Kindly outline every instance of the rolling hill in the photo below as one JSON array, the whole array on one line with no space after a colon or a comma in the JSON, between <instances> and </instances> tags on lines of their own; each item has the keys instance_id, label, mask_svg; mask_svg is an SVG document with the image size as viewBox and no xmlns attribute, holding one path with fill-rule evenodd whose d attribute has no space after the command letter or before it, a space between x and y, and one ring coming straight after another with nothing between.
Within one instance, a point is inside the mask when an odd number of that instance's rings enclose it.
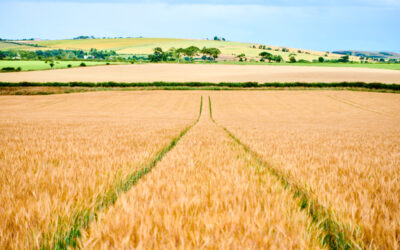
<instances>
[{"instance_id":1,"label":"rolling hill","mask_svg":"<svg viewBox=\"0 0 400 250\"><path fill-rule=\"evenodd\" d=\"M341 55L324 52L285 47L273 46L265 44L244 43L240 42L222 41L191 39L163 38L110 38L106 39L81 39L59 40L48 40L18 41L18 43L0 42L0 49L25 49L29 50L60 49L75 49L90 50L92 47L100 50L114 50L120 54L130 55L134 54L138 55L149 54L153 52L153 48L160 47L165 51L173 47L176 48L194 46L201 47L212 47L219 48L222 53L219 60L232 60L239 54L244 53L248 59L256 59L261 51L267 51L275 55L280 55L287 61L292 53L296 54L296 58L310 61L315 60L322 56L328 59L336 59L341 57ZM360 58L353 56L351 60L357 61ZM288 50L281 51L284 47Z\"/></svg>"},{"instance_id":2,"label":"rolling hill","mask_svg":"<svg viewBox=\"0 0 400 250\"><path fill-rule=\"evenodd\" d=\"M392 52L378 52L364 51L344 50L342 51L333 51L332 53L336 54L345 55L350 55L360 57L367 57L379 59L396 59L400 58L400 53Z\"/></svg>"}]
</instances>

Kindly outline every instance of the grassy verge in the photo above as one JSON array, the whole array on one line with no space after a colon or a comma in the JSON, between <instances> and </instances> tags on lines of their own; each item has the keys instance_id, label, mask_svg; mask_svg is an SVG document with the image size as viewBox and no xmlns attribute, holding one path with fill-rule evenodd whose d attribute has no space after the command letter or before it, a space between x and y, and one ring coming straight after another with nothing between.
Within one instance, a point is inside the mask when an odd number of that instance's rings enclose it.
<instances>
[{"instance_id":1,"label":"grassy verge","mask_svg":"<svg viewBox=\"0 0 400 250\"><path fill-rule=\"evenodd\" d=\"M42 249L67 249L72 247L74 248L78 247L78 240L81 236L81 230L88 228L90 223L98 217L98 213L113 205L121 194L126 192L144 176L149 173L164 156L171 150L172 150L177 143L199 120L202 113L203 101L203 97L201 97L199 114L197 120L191 125L187 127L164 148L157 154L155 158L140 170L133 173L123 180L112 186L104 193L96 198L96 203L94 207L84 209L76 212L73 216L73 225L60 225L59 228L56 232L48 232L44 237L44 241L42 244Z\"/></svg>"},{"instance_id":2,"label":"grassy verge","mask_svg":"<svg viewBox=\"0 0 400 250\"><path fill-rule=\"evenodd\" d=\"M292 63L278 63L256 62L247 62L229 61L223 62L225 61L219 61L216 63L220 64L235 65L256 65L283 66L304 66L309 67L307 66L324 67L342 67L365 68L382 69L395 70L400 70L400 63L360 63L356 62L352 63L343 63L337 62L339 63L327 62L321 63L317 62L313 63L314 62L304 63L300 62Z\"/></svg>"},{"instance_id":3,"label":"grassy verge","mask_svg":"<svg viewBox=\"0 0 400 250\"><path fill-rule=\"evenodd\" d=\"M1 69L7 67L11 67L16 68L20 67L22 71L28 71L47 70L51 70L50 61L28 60L0 60L0 73L3 72ZM81 63L83 63L87 66L106 65L107 63L112 64L127 64L122 62L114 62L96 61L80 60L82 61L55 60L53 69L63 69L71 67L80 67Z\"/></svg>"},{"instance_id":4,"label":"grassy verge","mask_svg":"<svg viewBox=\"0 0 400 250\"><path fill-rule=\"evenodd\" d=\"M400 70L400 63L367 63L351 62L347 63L335 62L298 62L294 63L282 62L283 63L270 62L272 63L255 61L250 62L228 61L209 61L198 60L191 62L181 61L179 64L209 64L232 65L243 65L278 66L282 66L319 67L339 67L362 68L377 69ZM27 60L0 60L0 69L6 67L12 67L16 68L21 67L21 71L30 71L51 69L49 63L44 60ZM116 64L130 64L130 61L108 61L110 62L99 60L65 60L55 60L54 69L59 69L68 68L68 63L73 67L78 67L82 62L89 66L97 65ZM160 62L163 64L178 64L175 60L171 62ZM154 62L144 61L139 64L152 64ZM140 55L138 53L137 56L147 56L147 54Z\"/></svg>"},{"instance_id":5,"label":"grassy verge","mask_svg":"<svg viewBox=\"0 0 400 250\"><path fill-rule=\"evenodd\" d=\"M280 181L284 188L290 190L293 194L294 198L298 200L300 208L306 212L311 218L313 223L321 229L323 233L320 237L322 246L327 247L330 249L360 249L363 244L364 243L359 241L360 230L357 226L355 231L349 226L339 222L335 215L334 211L327 208L320 204L317 199L312 197L308 192L307 189L297 184L278 169L265 161L263 159L259 154L252 150L227 129L219 124L213 119L212 114L211 98L209 96L210 119L224 130L228 134L230 138L243 148L245 152L252 156L259 165L265 168Z\"/></svg>"}]
</instances>

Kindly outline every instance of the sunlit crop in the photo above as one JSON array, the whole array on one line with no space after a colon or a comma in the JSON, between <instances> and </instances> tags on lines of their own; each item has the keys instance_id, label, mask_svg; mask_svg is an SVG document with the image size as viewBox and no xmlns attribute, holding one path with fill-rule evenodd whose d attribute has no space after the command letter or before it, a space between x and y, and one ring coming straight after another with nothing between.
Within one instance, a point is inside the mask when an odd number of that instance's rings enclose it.
<instances>
[{"instance_id":1,"label":"sunlit crop","mask_svg":"<svg viewBox=\"0 0 400 250\"><path fill-rule=\"evenodd\" d=\"M104 92L64 95L25 97L0 97L0 249L38 247L45 243L52 244L57 236L56 231L67 230L72 224L77 213L89 209L96 203L96 199L130 174L141 168L186 127L193 123L198 114L199 96L195 95L170 92L168 96L158 92Z\"/></svg>"},{"instance_id":2,"label":"sunlit crop","mask_svg":"<svg viewBox=\"0 0 400 250\"><path fill-rule=\"evenodd\" d=\"M307 189L323 205L334 210L341 221L360 231L360 237L365 247L380 247L388 249L396 249L400 247L400 170L400 129L398 125L400 121L400 96L393 94L383 94L375 93L314 91L306 92L292 91L294 92L277 92L217 93L213 95L213 110L216 121L229 129L240 141L259 154L268 162L277 168L292 181Z\"/></svg>"},{"instance_id":3,"label":"sunlit crop","mask_svg":"<svg viewBox=\"0 0 400 250\"><path fill-rule=\"evenodd\" d=\"M65 94L46 96L1 96L0 102L0 248L80 247L92 249L129 249L135 247L149 249L191 248L224 249L284 249L347 248L396 249L400 247L400 114L400 98L399 94L343 91L262 91L249 90L245 91L166 91L98 92Z\"/></svg>"}]
</instances>

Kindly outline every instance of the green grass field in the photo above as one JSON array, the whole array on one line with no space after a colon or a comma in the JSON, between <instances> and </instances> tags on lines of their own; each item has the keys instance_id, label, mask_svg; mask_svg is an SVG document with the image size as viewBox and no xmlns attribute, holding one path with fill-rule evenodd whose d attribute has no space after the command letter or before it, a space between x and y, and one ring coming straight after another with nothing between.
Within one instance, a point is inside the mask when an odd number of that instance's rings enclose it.
<instances>
[{"instance_id":1,"label":"green grass field","mask_svg":"<svg viewBox=\"0 0 400 250\"><path fill-rule=\"evenodd\" d=\"M260 65L283 66L307 66L330 67L353 67L372 68L394 70L400 70L400 64L371 64L349 63L277 63L255 62L237 62L227 61L225 62L221 61L216 64L222 64L247 65ZM21 67L22 71L27 71L44 70L51 69L50 65L44 61L5 60L0 60L0 74L2 68L7 67L12 67L16 68ZM56 61L55 64L54 69L62 69L67 68L68 64L71 64L71 67L78 67L83 61ZM84 61L86 66L105 65L107 62L100 62ZM108 62L111 64L125 64L127 63L121 62ZM201 64L204 62L198 61L196 62Z\"/></svg>"},{"instance_id":2,"label":"green grass field","mask_svg":"<svg viewBox=\"0 0 400 250\"><path fill-rule=\"evenodd\" d=\"M349 67L368 68L385 69L396 70L400 70L400 64L378 63L366 63L368 64L362 63L297 63L293 64L289 64L290 65L301 66L310 66L329 67ZM285 65L289 65L287 64L285 64Z\"/></svg>"},{"instance_id":3,"label":"green grass field","mask_svg":"<svg viewBox=\"0 0 400 250\"><path fill-rule=\"evenodd\" d=\"M224 62L217 62L223 64L245 65L261 65L282 66L301 66L305 67L309 66L326 67L347 67L368 68L382 69L395 70L400 70L400 63L397 64L393 63L278 63L256 62L231 62L228 61Z\"/></svg>"},{"instance_id":4,"label":"green grass field","mask_svg":"<svg viewBox=\"0 0 400 250\"><path fill-rule=\"evenodd\" d=\"M49 63L45 63L45 61L19 61L1 60L0 63L0 69L4 68L5 67L12 67L16 68L21 67L22 71L27 71L42 70L51 69ZM72 67L79 67L79 66L83 61L55 61L54 69L59 69L68 68L69 63ZM100 65L104 65L107 63L105 62L99 62L85 61L83 62L88 66ZM112 64L121 64L119 63L109 63Z\"/></svg>"}]
</instances>

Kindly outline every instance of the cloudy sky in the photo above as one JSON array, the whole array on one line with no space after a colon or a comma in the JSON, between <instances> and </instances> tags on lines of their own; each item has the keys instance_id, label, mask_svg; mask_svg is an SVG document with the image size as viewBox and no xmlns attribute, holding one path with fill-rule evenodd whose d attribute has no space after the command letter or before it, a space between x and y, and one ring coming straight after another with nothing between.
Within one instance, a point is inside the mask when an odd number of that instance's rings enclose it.
<instances>
[{"instance_id":1,"label":"cloudy sky","mask_svg":"<svg viewBox=\"0 0 400 250\"><path fill-rule=\"evenodd\" d=\"M251 42L327 51L345 49L380 51L400 51L400 0L274 0L270 1L256 0L133 0L118 0L114 1L96 0L14 0L10 1L0 0L0 38L16 39L25 38L57 39L70 38L81 35L107 36L138 37L210 38L215 35L222 36L232 41Z\"/></svg>"}]
</instances>

